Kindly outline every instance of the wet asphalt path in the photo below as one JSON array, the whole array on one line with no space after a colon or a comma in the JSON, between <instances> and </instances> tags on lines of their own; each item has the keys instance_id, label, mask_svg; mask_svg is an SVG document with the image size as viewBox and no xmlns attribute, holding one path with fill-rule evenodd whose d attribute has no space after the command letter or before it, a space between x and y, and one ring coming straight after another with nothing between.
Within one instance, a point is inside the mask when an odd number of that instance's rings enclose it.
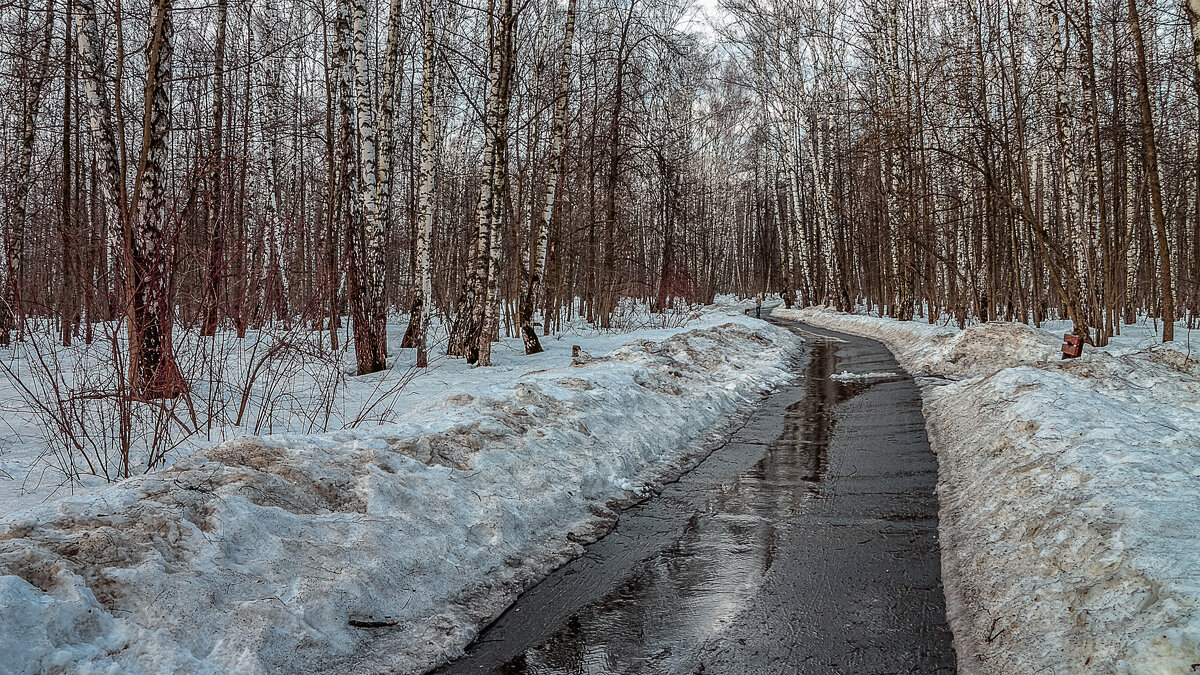
<instances>
[{"instance_id":1,"label":"wet asphalt path","mask_svg":"<svg viewBox=\"0 0 1200 675\"><path fill-rule=\"evenodd\" d=\"M463 658L436 672L440 675L467 673L625 674L630 673L954 673L956 663L945 618L937 535L936 464L927 441L917 386L878 342L776 320L810 336L796 366L805 376L767 399L726 444L654 498L623 512L615 530L531 589L481 635ZM837 381L831 374L891 372L896 376L868 381Z\"/></svg>"}]
</instances>

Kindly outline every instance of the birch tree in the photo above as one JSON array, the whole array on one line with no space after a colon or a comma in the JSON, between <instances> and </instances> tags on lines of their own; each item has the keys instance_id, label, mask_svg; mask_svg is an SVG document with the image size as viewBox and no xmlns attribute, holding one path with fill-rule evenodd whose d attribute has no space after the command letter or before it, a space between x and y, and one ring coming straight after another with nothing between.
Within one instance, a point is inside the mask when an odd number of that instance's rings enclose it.
<instances>
[{"instance_id":1,"label":"birch tree","mask_svg":"<svg viewBox=\"0 0 1200 675\"><path fill-rule=\"evenodd\" d=\"M1163 343L1174 340L1175 311L1171 275L1171 257L1164 215L1155 126L1149 90L1145 43L1140 23L1136 0L1127 0L1129 26L1134 42L1136 61L1135 67L1143 140L1143 150L1149 187L1151 216L1157 241L1158 250L1161 312L1163 323Z\"/></svg>"},{"instance_id":2,"label":"birch tree","mask_svg":"<svg viewBox=\"0 0 1200 675\"><path fill-rule=\"evenodd\" d=\"M410 322L416 326L414 332L417 352L416 367L428 367L428 330L432 306L432 272L430 249L434 212L433 196L435 176L434 156L435 138L435 81L436 77L433 0L423 0L422 38L422 120L421 131L418 223L416 244L418 276L420 288L412 310Z\"/></svg>"},{"instance_id":3,"label":"birch tree","mask_svg":"<svg viewBox=\"0 0 1200 675\"><path fill-rule=\"evenodd\" d=\"M154 7L146 59L146 78L141 129L141 148L135 170L134 207L126 206L126 184L113 125L109 90L105 82L95 7L91 0L75 0L74 22L91 128L109 222L115 230L123 232L126 267L126 316L129 332L129 375L134 389L149 398L171 398L185 391L185 385L174 356L171 341L171 305L166 265L166 242L167 144L171 123L170 89L173 29L171 0L159 0Z\"/></svg>"},{"instance_id":4,"label":"birch tree","mask_svg":"<svg viewBox=\"0 0 1200 675\"><path fill-rule=\"evenodd\" d=\"M521 333L526 355L540 353L542 349L533 325L534 306L545 274L549 232L555 208L565 141L571 72L571 54L576 18L577 0L568 0L561 58L551 137L551 146L545 190L540 217L537 222L536 231L531 231L530 244L526 267L526 285L518 312Z\"/></svg>"},{"instance_id":5,"label":"birch tree","mask_svg":"<svg viewBox=\"0 0 1200 675\"><path fill-rule=\"evenodd\" d=\"M148 48L142 142L135 181L136 205L127 243L131 274L128 282L131 323L130 372L135 374L137 387L148 397L175 397L186 389L174 357L171 336L173 309L167 267L168 246L167 242L168 136L171 126L171 108L170 91L172 72L173 36L172 0L157 0Z\"/></svg>"},{"instance_id":6,"label":"birch tree","mask_svg":"<svg viewBox=\"0 0 1200 675\"><path fill-rule=\"evenodd\" d=\"M349 298L354 324L354 340L359 375L386 369L387 353L386 314L387 310L384 243L387 227L387 211L382 203L390 199L387 185L390 180L390 146L394 105L389 99L393 96L397 60L400 2L392 2L383 90L378 127L371 96L366 47L366 10L362 0L339 0L337 30L343 73L342 95L352 98L343 104L354 106L352 118L357 141L356 181L361 223L353 223L347 234L347 245L350 256ZM378 142L381 127L386 143L381 149Z\"/></svg>"},{"instance_id":7,"label":"birch tree","mask_svg":"<svg viewBox=\"0 0 1200 675\"><path fill-rule=\"evenodd\" d=\"M224 243L221 206L224 201L222 191L224 149L223 145L225 118L225 64L228 16L228 0L218 0L214 48L214 66L213 73L211 131L207 164L208 169L204 198L204 215L208 241L207 262L204 292L205 304L202 335L210 336L215 335L220 318L219 314Z\"/></svg>"},{"instance_id":8,"label":"birch tree","mask_svg":"<svg viewBox=\"0 0 1200 675\"><path fill-rule=\"evenodd\" d=\"M21 317L19 282L22 276L25 253L25 234L27 226L28 197L32 180L32 161L36 137L36 126L43 89L50 74L49 60L54 21L54 3L47 0L44 16L44 27L34 53L38 54L29 74L28 90L24 100L17 164L15 172L15 184L6 236L6 274L3 294L3 305L0 309L0 346L10 344L12 328L16 328ZM28 25L28 12L26 11L24 24Z\"/></svg>"}]
</instances>

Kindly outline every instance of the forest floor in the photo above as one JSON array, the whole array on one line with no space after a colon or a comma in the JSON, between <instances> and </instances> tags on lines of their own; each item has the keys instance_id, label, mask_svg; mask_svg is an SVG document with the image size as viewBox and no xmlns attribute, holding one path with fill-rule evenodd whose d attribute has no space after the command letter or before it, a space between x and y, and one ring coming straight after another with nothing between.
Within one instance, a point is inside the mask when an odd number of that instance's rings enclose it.
<instances>
[{"instance_id":1,"label":"forest floor","mask_svg":"<svg viewBox=\"0 0 1200 675\"><path fill-rule=\"evenodd\" d=\"M546 353L526 358L518 340L505 340L495 348L498 365L477 370L448 359L412 378L368 417L390 418L326 433L307 433L280 408L269 411L277 432L181 447L166 468L110 484L52 493L29 490L8 499L0 516L0 672L259 672L286 671L421 672L456 654L527 586L567 560L611 526L618 508L696 463L716 430L750 411L761 397L790 378L787 367L799 343L794 334L723 307L707 307L669 326L633 326L626 333L577 330L545 340ZM354 392L379 392L379 375L353 379L339 390L339 415L361 421L363 404ZM289 374L297 399L315 384L311 371ZM14 489L23 469L19 452L5 458ZM411 362L411 350L398 350L398 330L392 347L398 361ZM570 346L579 344L586 353L573 360Z\"/></svg>"},{"instance_id":2,"label":"forest floor","mask_svg":"<svg viewBox=\"0 0 1200 675\"><path fill-rule=\"evenodd\" d=\"M901 364L923 384L924 410L932 447L938 456L943 572L949 617L962 673L1047 672L1186 673L1200 664L1200 503L1200 351L1180 323L1175 344L1159 345L1151 322L1125 327L1106 349L1085 348L1083 357L1062 362L1058 348L1069 324L1054 321L1037 328L1015 323L988 323L961 330L920 320L911 322L820 309L773 311L775 316L878 339L889 346Z\"/></svg>"}]
</instances>

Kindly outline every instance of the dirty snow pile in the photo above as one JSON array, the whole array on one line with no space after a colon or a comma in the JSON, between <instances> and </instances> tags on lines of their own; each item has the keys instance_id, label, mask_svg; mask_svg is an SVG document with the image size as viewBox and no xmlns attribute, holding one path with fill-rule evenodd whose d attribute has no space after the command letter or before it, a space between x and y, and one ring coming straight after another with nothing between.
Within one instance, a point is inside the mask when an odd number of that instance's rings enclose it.
<instances>
[{"instance_id":1,"label":"dirty snow pile","mask_svg":"<svg viewBox=\"0 0 1200 675\"><path fill-rule=\"evenodd\" d=\"M600 352L603 340L572 339L595 355L565 356L566 343L524 362L524 370L502 379L477 369L427 394L387 424L324 434L251 437L199 450L168 469L0 516L0 672L421 672L455 655L528 584L573 556L614 522L614 506L645 492L696 460L712 432L790 376L786 367L799 339L781 329L728 312L712 310L686 328L643 332L653 336Z\"/></svg>"},{"instance_id":2,"label":"dirty snow pile","mask_svg":"<svg viewBox=\"0 0 1200 675\"><path fill-rule=\"evenodd\" d=\"M899 377L899 374L894 372L879 372L857 373L846 371L830 375L828 379L839 382L867 382Z\"/></svg>"},{"instance_id":3,"label":"dirty snow pile","mask_svg":"<svg viewBox=\"0 0 1200 675\"><path fill-rule=\"evenodd\" d=\"M1068 324L1056 323L1039 330L1022 324L988 323L963 330L815 309L802 311L776 310L773 315L801 319L813 325L883 340L910 371L953 380L949 385L924 387L925 411L933 449L938 453L944 583L961 673L1075 672L1186 673L1200 661L1200 367L1181 323L1175 345L1156 345L1150 326L1127 326L1107 349L1085 348L1082 358L1061 362L1058 342Z\"/></svg>"}]
</instances>

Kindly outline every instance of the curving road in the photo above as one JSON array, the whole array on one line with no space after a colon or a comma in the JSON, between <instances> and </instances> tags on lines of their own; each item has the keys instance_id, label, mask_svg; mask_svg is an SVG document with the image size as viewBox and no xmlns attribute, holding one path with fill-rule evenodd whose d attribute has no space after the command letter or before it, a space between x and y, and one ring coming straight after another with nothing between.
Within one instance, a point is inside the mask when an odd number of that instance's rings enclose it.
<instances>
[{"instance_id":1,"label":"curving road","mask_svg":"<svg viewBox=\"0 0 1200 675\"><path fill-rule=\"evenodd\" d=\"M804 378L771 396L724 445L656 497L623 513L614 531L527 592L479 637L464 657L436 672L440 675L467 673L731 673L954 673L955 659L945 618L937 534L936 463L927 443L918 388L879 342L775 320L810 337L798 365ZM840 375L893 372L894 376L864 380Z\"/></svg>"}]
</instances>

